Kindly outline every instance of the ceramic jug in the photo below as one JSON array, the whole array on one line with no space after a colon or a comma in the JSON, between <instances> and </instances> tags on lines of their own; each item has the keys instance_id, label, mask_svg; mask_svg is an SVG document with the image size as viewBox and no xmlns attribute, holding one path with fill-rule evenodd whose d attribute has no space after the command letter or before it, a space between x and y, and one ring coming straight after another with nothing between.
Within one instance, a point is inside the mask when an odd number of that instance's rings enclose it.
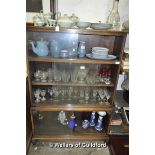
<instances>
[{"instance_id":1,"label":"ceramic jug","mask_svg":"<svg viewBox=\"0 0 155 155\"><path fill-rule=\"evenodd\" d=\"M49 52L48 46L48 42L43 40L43 39L42 37L40 41L36 41L37 44L35 48L35 46L33 41L30 41L30 44L31 42L33 52L39 56L47 56Z\"/></svg>"}]
</instances>

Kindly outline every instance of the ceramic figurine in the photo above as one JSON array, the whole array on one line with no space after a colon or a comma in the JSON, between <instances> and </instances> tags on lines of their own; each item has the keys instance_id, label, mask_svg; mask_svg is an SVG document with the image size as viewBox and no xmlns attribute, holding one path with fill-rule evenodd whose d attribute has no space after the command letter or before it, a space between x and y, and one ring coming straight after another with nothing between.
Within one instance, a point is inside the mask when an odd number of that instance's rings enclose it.
<instances>
[{"instance_id":1,"label":"ceramic figurine","mask_svg":"<svg viewBox=\"0 0 155 155\"><path fill-rule=\"evenodd\" d=\"M88 120L84 120L82 123L82 127L85 129L89 127L89 121Z\"/></svg>"},{"instance_id":2,"label":"ceramic figurine","mask_svg":"<svg viewBox=\"0 0 155 155\"><path fill-rule=\"evenodd\" d=\"M97 124L95 127L97 131L99 131L103 130L103 126L102 128L103 125L102 123L103 119L103 116L107 115L106 114L106 112L104 111L100 112L98 112L99 116Z\"/></svg>"},{"instance_id":3,"label":"ceramic figurine","mask_svg":"<svg viewBox=\"0 0 155 155\"><path fill-rule=\"evenodd\" d=\"M67 125L67 120L66 115L64 111L60 111L58 115L58 119L62 125Z\"/></svg>"},{"instance_id":4,"label":"ceramic figurine","mask_svg":"<svg viewBox=\"0 0 155 155\"><path fill-rule=\"evenodd\" d=\"M91 113L90 126L95 126L95 112L93 112Z\"/></svg>"},{"instance_id":5,"label":"ceramic figurine","mask_svg":"<svg viewBox=\"0 0 155 155\"><path fill-rule=\"evenodd\" d=\"M74 129L76 126L77 128L77 123L76 119L74 115L74 112L72 116L71 114L70 120L68 122L68 127Z\"/></svg>"}]
</instances>

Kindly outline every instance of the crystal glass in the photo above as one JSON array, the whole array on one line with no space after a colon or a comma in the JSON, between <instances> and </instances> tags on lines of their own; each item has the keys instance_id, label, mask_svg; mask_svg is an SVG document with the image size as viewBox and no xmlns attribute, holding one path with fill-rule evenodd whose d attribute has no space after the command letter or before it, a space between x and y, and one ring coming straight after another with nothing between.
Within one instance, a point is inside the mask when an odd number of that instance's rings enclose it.
<instances>
[{"instance_id":1,"label":"crystal glass","mask_svg":"<svg viewBox=\"0 0 155 155\"><path fill-rule=\"evenodd\" d=\"M61 78L63 82L68 83L70 79L70 73L67 71L63 71L61 75Z\"/></svg>"},{"instance_id":2,"label":"crystal glass","mask_svg":"<svg viewBox=\"0 0 155 155\"><path fill-rule=\"evenodd\" d=\"M81 88L79 88L79 101L80 103L84 102L85 92L84 94L84 90L81 86Z\"/></svg>"},{"instance_id":3,"label":"crystal glass","mask_svg":"<svg viewBox=\"0 0 155 155\"><path fill-rule=\"evenodd\" d=\"M53 91L51 87L50 89L49 87L48 92L50 95L51 96L50 101L54 100L53 99Z\"/></svg>"},{"instance_id":4,"label":"crystal glass","mask_svg":"<svg viewBox=\"0 0 155 155\"><path fill-rule=\"evenodd\" d=\"M38 90L34 91L34 95L36 99L35 102L36 103L40 102L41 100L40 93L41 93L40 89L36 89Z\"/></svg>"},{"instance_id":5,"label":"crystal glass","mask_svg":"<svg viewBox=\"0 0 155 155\"><path fill-rule=\"evenodd\" d=\"M81 83L85 82L85 79L87 75L88 71L88 68L87 70L85 66L80 66L80 68L78 72L78 81Z\"/></svg>"},{"instance_id":6,"label":"crystal glass","mask_svg":"<svg viewBox=\"0 0 155 155\"><path fill-rule=\"evenodd\" d=\"M90 98L90 89L89 88L85 88L84 93L84 98L86 103L88 103L88 102Z\"/></svg>"},{"instance_id":7,"label":"crystal glass","mask_svg":"<svg viewBox=\"0 0 155 155\"><path fill-rule=\"evenodd\" d=\"M41 82L47 82L47 79L48 75L47 71L42 71L41 78Z\"/></svg>"},{"instance_id":8,"label":"crystal glass","mask_svg":"<svg viewBox=\"0 0 155 155\"><path fill-rule=\"evenodd\" d=\"M42 98L41 99L43 102L46 101L45 94L46 96L46 90L41 90L41 94Z\"/></svg>"},{"instance_id":9,"label":"crystal glass","mask_svg":"<svg viewBox=\"0 0 155 155\"><path fill-rule=\"evenodd\" d=\"M73 98L76 99L78 98L79 94L78 88L76 87L74 87L73 92Z\"/></svg>"},{"instance_id":10,"label":"crystal glass","mask_svg":"<svg viewBox=\"0 0 155 155\"><path fill-rule=\"evenodd\" d=\"M120 26L120 16L118 10L118 6L119 0L113 0L113 7L108 17L107 22L108 23L112 24L113 25L113 29L118 30L119 30Z\"/></svg>"},{"instance_id":11,"label":"crystal glass","mask_svg":"<svg viewBox=\"0 0 155 155\"><path fill-rule=\"evenodd\" d=\"M70 100L71 100L73 93L73 87L68 87L68 92L67 93L69 101Z\"/></svg>"},{"instance_id":12,"label":"crystal glass","mask_svg":"<svg viewBox=\"0 0 155 155\"><path fill-rule=\"evenodd\" d=\"M37 70L34 74L34 78L36 78L33 80L37 82L41 80L41 70Z\"/></svg>"},{"instance_id":13,"label":"crystal glass","mask_svg":"<svg viewBox=\"0 0 155 155\"><path fill-rule=\"evenodd\" d=\"M54 72L50 67L47 72L48 72L48 82L53 82L54 74Z\"/></svg>"},{"instance_id":14,"label":"crystal glass","mask_svg":"<svg viewBox=\"0 0 155 155\"><path fill-rule=\"evenodd\" d=\"M59 87L55 86L54 88L53 86L53 93L54 101L59 101L60 99L59 98L60 96L58 95L61 95L61 91Z\"/></svg>"},{"instance_id":15,"label":"crystal glass","mask_svg":"<svg viewBox=\"0 0 155 155\"><path fill-rule=\"evenodd\" d=\"M62 100L65 100L67 95L67 91L66 87L61 87L60 93L61 91L61 96Z\"/></svg>"},{"instance_id":16,"label":"crystal glass","mask_svg":"<svg viewBox=\"0 0 155 155\"><path fill-rule=\"evenodd\" d=\"M74 72L70 72L70 78L72 83L76 83L77 81L78 76L77 75L77 71L72 71Z\"/></svg>"},{"instance_id":17,"label":"crystal glass","mask_svg":"<svg viewBox=\"0 0 155 155\"><path fill-rule=\"evenodd\" d=\"M54 81L56 82L60 82L61 80L61 72L59 70L55 70L54 73Z\"/></svg>"}]
</instances>

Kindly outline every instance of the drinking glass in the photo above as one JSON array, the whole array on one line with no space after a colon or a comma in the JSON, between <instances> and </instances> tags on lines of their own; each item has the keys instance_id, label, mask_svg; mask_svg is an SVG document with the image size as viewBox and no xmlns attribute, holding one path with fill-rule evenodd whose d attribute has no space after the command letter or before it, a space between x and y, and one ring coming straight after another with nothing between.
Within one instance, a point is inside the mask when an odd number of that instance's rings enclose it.
<instances>
[{"instance_id":1,"label":"drinking glass","mask_svg":"<svg viewBox=\"0 0 155 155\"><path fill-rule=\"evenodd\" d=\"M54 81L56 82L60 82L61 80L61 74L59 70L55 69L54 72Z\"/></svg>"},{"instance_id":2,"label":"drinking glass","mask_svg":"<svg viewBox=\"0 0 155 155\"><path fill-rule=\"evenodd\" d=\"M85 81L85 79L87 75L88 71L88 68L87 70L85 66L80 66L80 68L78 72L78 79L80 83L86 82Z\"/></svg>"},{"instance_id":3,"label":"drinking glass","mask_svg":"<svg viewBox=\"0 0 155 155\"><path fill-rule=\"evenodd\" d=\"M72 83L76 83L77 81L77 72L75 71L71 72L70 73L71 78L70 76L70 78Z\"/></svg>"},{"instance_id":4,"label":"drinking glass","mask_svg":"<svg viewBox=\"0 0 155 155\"><path fill-rule=\"evenodd\" d=\"M48 72L48 82L52 82L54 77L54 72L50 67L47 72Z\"/></svg>"},{"instance_id":5,"label":"drinking glass","mask_svg":"<svg viewBox=\"0 0 155 155\"><path fill-rule=\"evenodd\" d=\"M61 78L63 82L68 83L70 79L70 73L67 71L63 71L61 75Z\"/></svg>"}]
</instances>

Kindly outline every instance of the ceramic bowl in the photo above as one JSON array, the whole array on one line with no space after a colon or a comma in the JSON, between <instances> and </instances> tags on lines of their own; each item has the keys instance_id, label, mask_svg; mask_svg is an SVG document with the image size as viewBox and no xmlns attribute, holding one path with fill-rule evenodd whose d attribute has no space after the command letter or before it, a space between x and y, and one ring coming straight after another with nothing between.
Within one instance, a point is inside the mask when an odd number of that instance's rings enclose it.
<instances>
[{"instance_id":1,"label":"ceramic bowl","mask_svg":"<svg viewBox=\"0 0 155 155\"><path fill-rule=\"evenodd\" d=\"M43 26L45 24L43 20L39 20L41 21L36 21L35 24L35 26Z\"/></svg>"},{"instance_id":2,"label":"ceramic bowl","mask_svg":"<svg viewBox=\"0 0 155 155\"><path fill-rule=\"evenodd\" d=\"M90 23L88 22L78 22L77 25L78 28L84 28L84 29L89 27L90 25Z\"/></svg>"},{"instance_id":3,"label":"ceramic bowl","mask_svg":"<svg viewBox=\"0 0 155 155\"><path fill-rule=\"evenodd\" d=\"M69 56L69 52L66 50L61 50L60 55L61 58L68 58Z\"/></svg>"},{"instance_id":4,"label":"ceramic bowl","mask_svg":"<svg viewBox=\"0 0 155 155\"><path fill-rule=\"evenodd\" d=\"M91 23L91 26L90 27L94 29L108 29L112 28L112 24L102 23Z\"/></svg>"},{"instance_id":5,"label":"ceramic bowl","mask_svg":"<svg viewBox=\"0 0 155 155\"><path fill-rule=\"evenodd\" d=\"M59 19L58 24L61 28L70 28L74 26L75 24L75 23L71 21L60 20Z\"/></svg>"}]
</instances>

